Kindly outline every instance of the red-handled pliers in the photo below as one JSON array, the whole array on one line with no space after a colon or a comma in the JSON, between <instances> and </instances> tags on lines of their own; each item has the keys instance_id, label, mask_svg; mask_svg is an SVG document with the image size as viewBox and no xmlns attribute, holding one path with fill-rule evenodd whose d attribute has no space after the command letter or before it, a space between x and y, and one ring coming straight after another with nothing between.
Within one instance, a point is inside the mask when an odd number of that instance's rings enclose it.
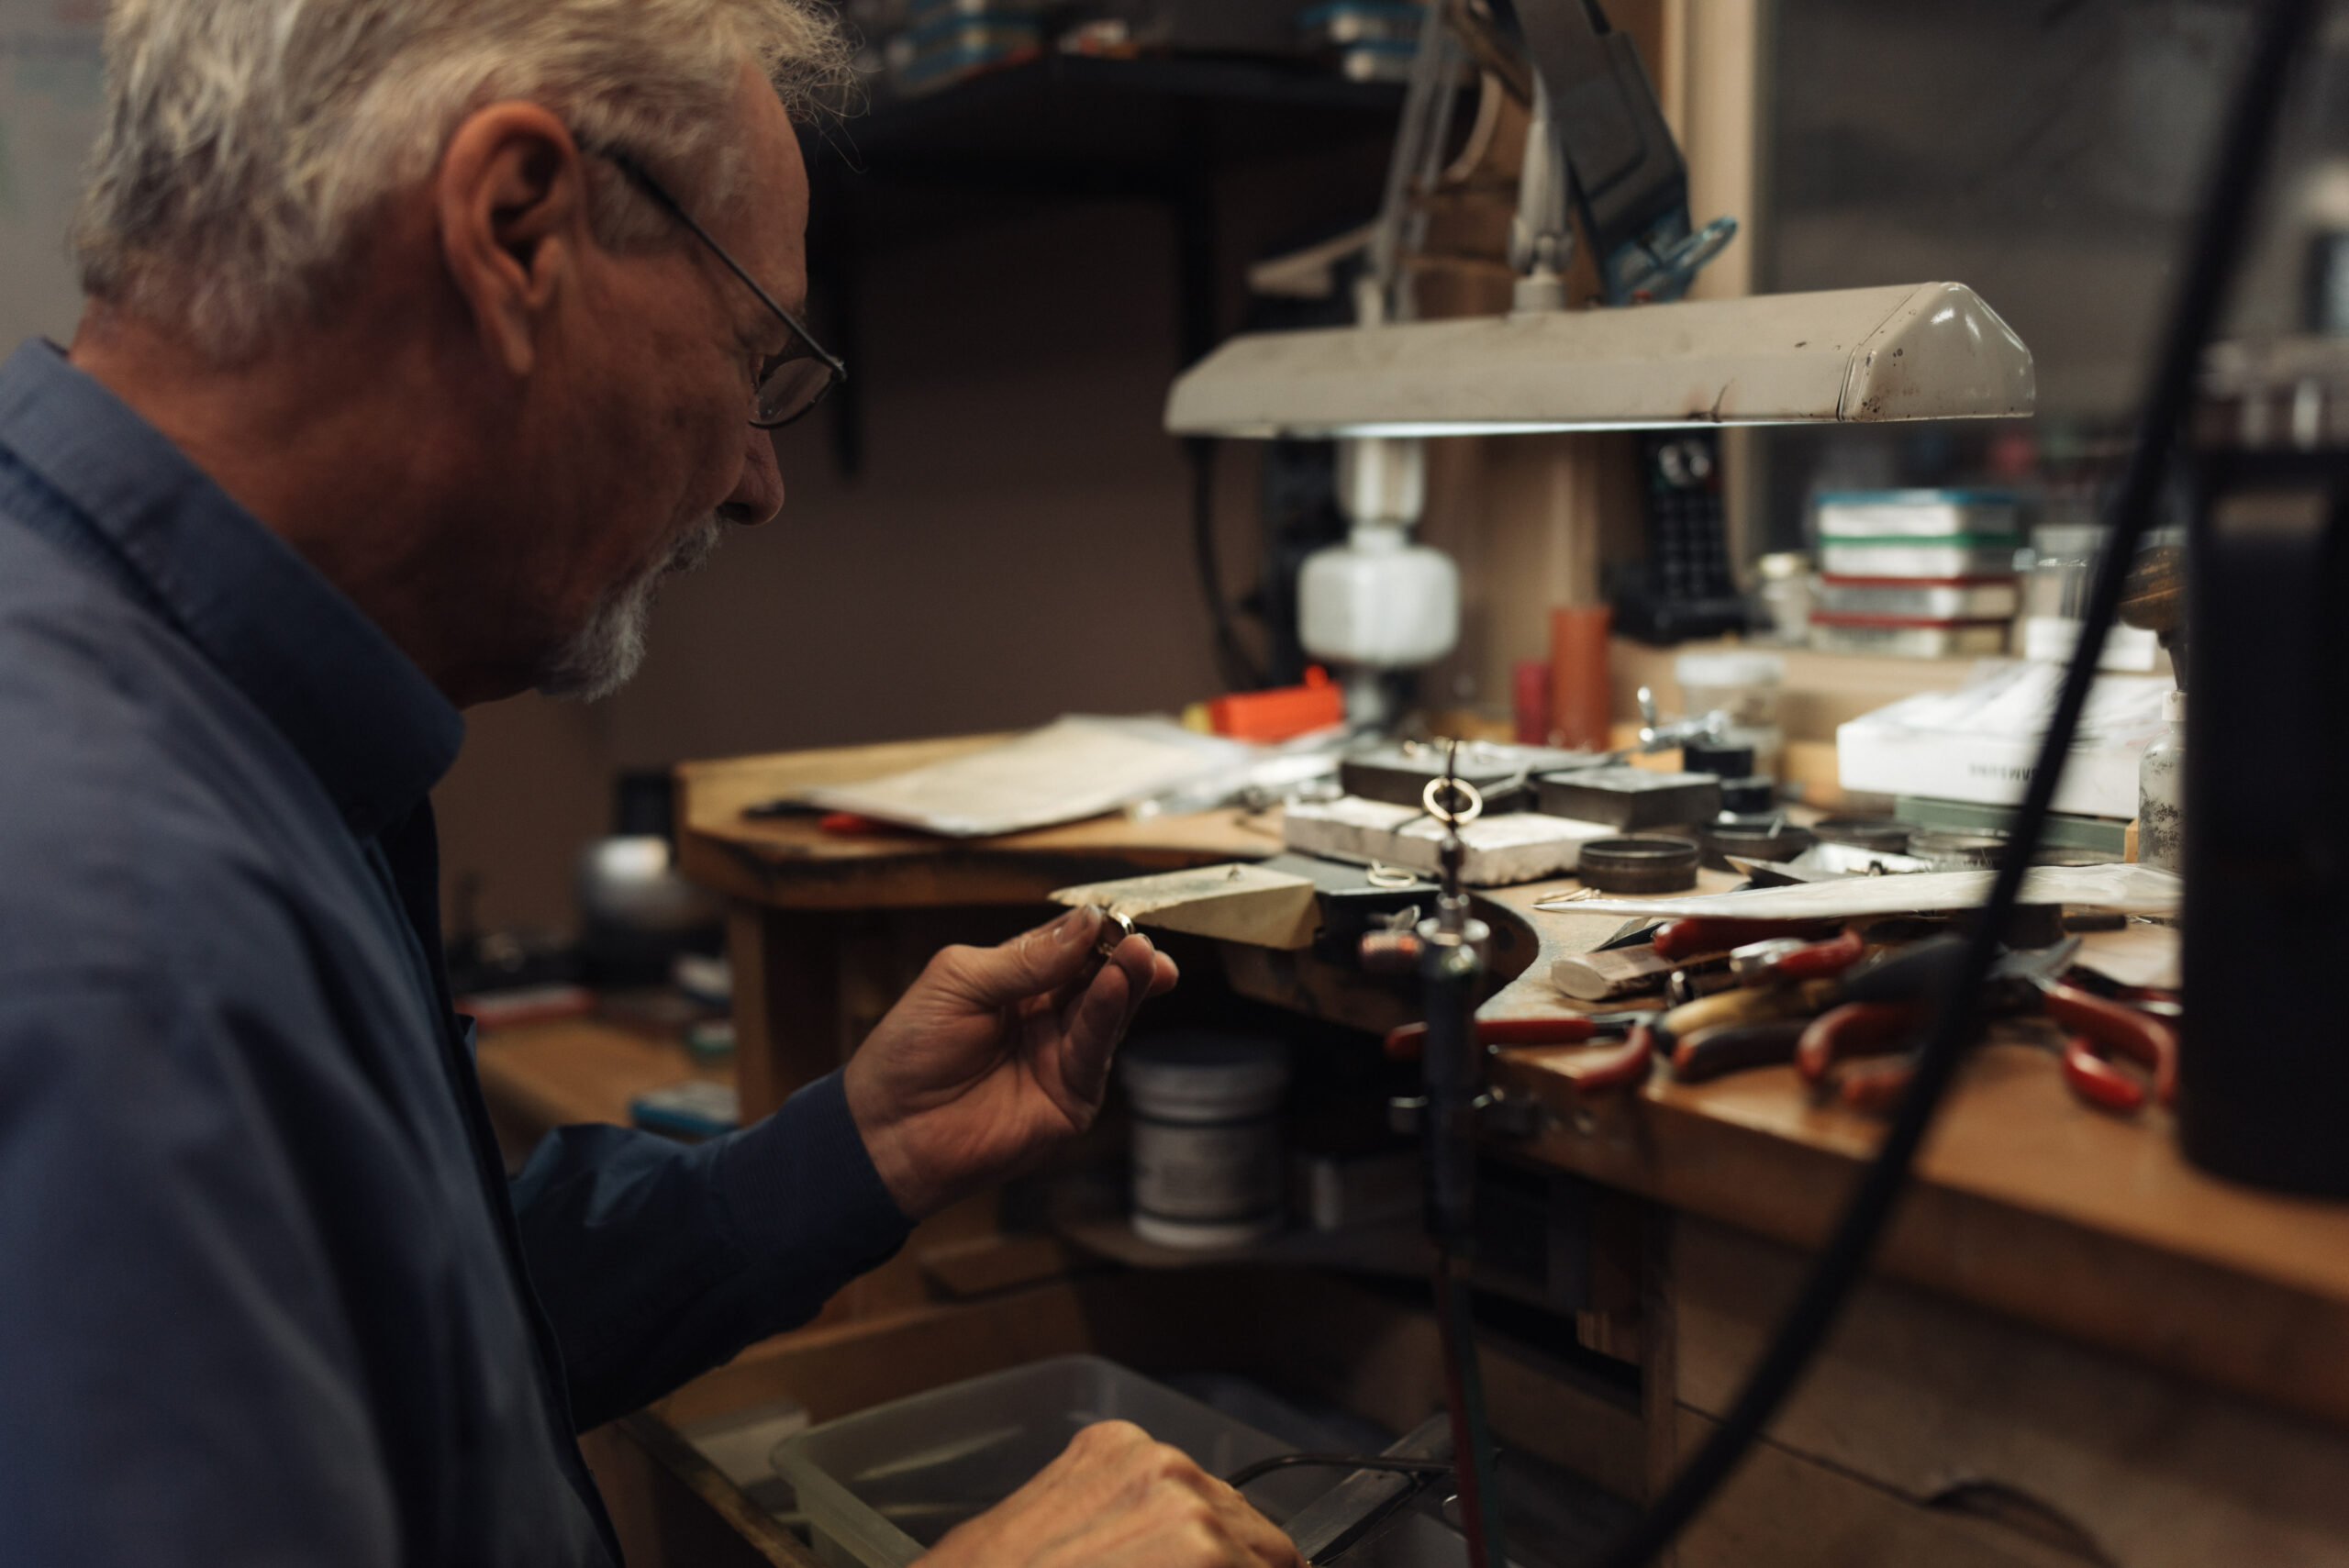
<instances>
[{"instance_id":1,"label":"red-handled pliers","mask_svg":"<svg viewBox=\"0 0 2349 1568\"><path fill-rule=\"evenodd\" d=\"M1658 956L1673 960L1724 951L1751 943L1775 938L1816 936L1833 929L1832 922L1769 920L1705 917L1683 917L1668 921L1656 929L1650 942Z\"/></svg>"},{"instance_id":2,"label":"red-handled pliers","mask_svg":"<svg viewBox=\"0 0 2349 1568\"><path fill-rule=\"evenodd\" d=\"M1488 1047L1580 1044L1601 1036L1623 1033L1640 1015L1618 1014L1564 1014L1476 1020L1475 1027L1478 1042ZM1385 1036L1384 1052L1389 1059L1408 1061L1419 1059L1428 1026L1419 1021L1397 1028Z\"/></svg>"},{"instance_id":3,"label":"red-handled pliers","mask_svg":"<svg viewBox=\"0 0 2349 1568\"><path fill-rule=\"evenodd\" d=\"M1731 973L1747 985L1781 981L1798 982L1838 976L1864 957L1867 949L1860 929L1854 926L1826 940L1809 941L1783 937L1757 941L1731 951Z\"/></svg>"},{"instance_id":4,"label":"red-handled pliers","mask_svg":"<svg viewBox=\"0 0 2349 1568\"><path fill-rule=\"evenodd\" d=\"M2132 1059L2151 1073L2154 1098L2166 1106L2174 1101L2177 1051L2176 1034L2165 1021L2066 984L2048 984L2042 987L2044 1009L2052 1018L2069 1027L2062 1051L2062 1069L2066 1083L2087 1103L2123 1114L2137 1111L2145 1103L2146 1090L2138 1082L2116 1070L2103 1053L2107 1051Z\"/></svg>"},{"instance_id":5,"label":"red-handled pliers","mask_svg":"<svg viewBox=\"0 0 2349 1568\"><path fill-rule=\"evenodd\" d=\"M1624 1040L1600 1051L1593 1051L1560 1067L1559 1071L1580 1089L1589 1091L1645 1083L1653 1053L1653 1040L1647 1013L1569 1014L1478 1020L1475 1027L1478 1042L1486 1047L1573 1045L1622 1034ZM1384 1051L1389 1059L1414 1060L1421 1053L1427 1030L1425 1023L1414 1023L1395 1029L1385 1038Z\"/></svg>"},{"instance_id":6,"label":"red-handled pliers","mask_svg":"<svg viewBox=\"0 0 2349 1568\"><path fill-rule=\"evenodd\" d=\"M2064 1079L2087 1104L2124 1114L2143 1107L2146 1089L2111 1065L2107 1053L2127 1057L2150 1071L2155 1098L2167 1105L2174 1097L2177 1048L2174 1032L2164 1020L2060 981L2079 946L2076 938L2046 951L2009 953L1993 968L1983 996L1985 1015L2014 1014L2036 1006L2066 1029L2061 1058ZM1925 1001L1849 1002L1815 1020L1797 1047L1797 1065L1806 1078L1818 1083L1842 1058L1890 1051L1913 1037L1924 1018ZM1854 1108L1883 1109L1897 1100L1906 1083L1909 1065L1905 1060L1847 1074L1838 1083L1838 1098Z\"/></svg>"},{"instance_id":7,"label":"red-handled pliers","mask_svg":"<svg viewBox=\"0 0 2349 1568\"><path fill-rule=\"evenodd\" d=\"M1795 1046L1795 1063L1800 1076L1812 1084L1820 1084L1839 1062L1860 1057L1881 1056L1907 1047L1925 1013L1921 1002L1845 1002L1810 1021Z\"/></svg>"},{"instance_id":8,"label":"red-handled pliers","mask_svg":"<svg viewBox=\"0 0 2349 1568\"><path fill-rule=\"evenodd\" d=\"M1671 1062L1677 1080L1697 1084L1743 1069L1787 1062L1806 1029L1802 1018L1757 1014L1753 1007L1696 1003L1665 1015L1662 1026L1671 1044ZM1854 926L1821 942L1777 936L1734 949L1730 952L1731 972L1742 984L1742 991L1730 995L1749 998L1781 994L1811 982L1831 982L1865 955L1865 942Z\"/></svg>"}]
</instances>

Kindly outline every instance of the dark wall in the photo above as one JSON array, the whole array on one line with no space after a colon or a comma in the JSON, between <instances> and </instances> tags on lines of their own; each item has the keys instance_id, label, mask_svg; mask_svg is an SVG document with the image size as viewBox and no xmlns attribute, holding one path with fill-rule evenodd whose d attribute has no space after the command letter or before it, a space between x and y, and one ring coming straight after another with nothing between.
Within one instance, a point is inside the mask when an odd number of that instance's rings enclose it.
<instances>
[{"instance_id":1,"label":"dark wall","mask_svg":"<svg viewBox=\"0 0 2349 1568\"><path fill-rule=\"evenodd\" d=\"M449 884L467 870L481 874L480 917L489 924L567 922L571 859L579 842L606 829L612 772L686 759L1031 726L1065 712L1170 711L1221 690L1192 554L1189 469L1159 424L1167 385L1179 368L1175 231L1170 208L1139 200L1011 208L867 257L859 269L855 364L865 420L863 471L852 479L836 471L823 410L779 440L789 499L775 523L734 536L701 573L671 585L656 612L644 673L617 698L591 707L524 697L473 711L466 751L439 795ZM1219 331L1237 327L1245 265L1286 238L1374 211L1385 150L1375 144L1351 153L1255 164L1219 181L1215 207ZM1253 453L1227 443L1217 506L1229 594L1237 595L1257 560Z\"/></svg>"}]
</instances>

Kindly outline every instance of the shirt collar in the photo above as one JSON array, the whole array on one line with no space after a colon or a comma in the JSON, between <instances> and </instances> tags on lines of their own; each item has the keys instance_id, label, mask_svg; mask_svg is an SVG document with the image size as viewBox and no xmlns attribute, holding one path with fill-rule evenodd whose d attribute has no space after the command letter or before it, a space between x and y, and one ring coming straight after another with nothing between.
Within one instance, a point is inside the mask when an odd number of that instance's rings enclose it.
<instances>
[{"instance_id":1,"label":"shirt collar","mask_svg":"<svg viewBox=\"0 0 2349 1568\"><path fill-rule=\"evenodd\" d=\"M68 362L55 345L34 340L0 365L0 442L106 541L152 605L281 730L316 773L356 833L370 835L419 803L452 763L464 736L462 717L413 662L340 592L105 386Z\"/></svg>"}]
</instances>

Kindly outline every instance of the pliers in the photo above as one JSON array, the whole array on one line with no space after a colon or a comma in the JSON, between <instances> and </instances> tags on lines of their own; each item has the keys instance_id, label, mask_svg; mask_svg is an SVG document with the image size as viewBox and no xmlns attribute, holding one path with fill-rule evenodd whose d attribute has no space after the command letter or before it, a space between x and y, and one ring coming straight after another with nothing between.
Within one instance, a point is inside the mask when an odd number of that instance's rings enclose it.
<instances>
[{"instance_id":1,"label":"pliers","mask_svg":"<svg viewBox=\"0 0 2349 1568\"><path fill-rule=\"evenodd\" d=\"M1825 940L1809 942L1778 935L1733 949L1730 965L1742 988L1690 1002L1665 1014L1659 1027L1670 1044L1675 1076L1685 1082L1700 1082L1747 1068L1788 1061L1806 1018L1840 995L1835 978L1861 960L1866 950L1861 930L1856 926Z\"/></svg>"},{"instance_id":2,"label":"pliers","mask_svg":"<svg viewBox=\"0 0 2349 1568\"><path fill-rule=\"evenodd\" d=\"M1731 963L1743 983L1739 989L1691 1001L1661 1015L1636 1012L1503 1020L1479 1025L1479 1037L1488 1044L1576 1044L1620 1029L1622 1043L1558 1065L1556 1070L1585 1093L1644 1085L1659 1051L1669 1051L1676 1076L1690 1082L1764 1061L1784 1061L1794 1038L1784 1030L1756 1032L1747 1026L1772 1022L1791 1012L1809 1013L1829 1000L1836 973L1861 958L1865 947L1856 928L1819 943L1785 939L1785 924L1716 921L1674 922L1656 934L1659 951L1675 925L1692 945L1682 951L1705 951L1738 925L1761 925L1773 939L1733 950ZM1424 1026L1408 1026L1387 1036L1387 1054L1415 1054ZM1767 1054L1753 1058L1757 1040Z\"/></svg>"},{"instance_id":3,"label":"pliers","mask_svg":"<svg viewBox=\"0 0 2349 1568\"><path fill-rule=\"evenodd\" d=\"M1560 1073L1581 1090L1593 1091L1645 1083L1655 1051L1651 1014L1646 1011L1593 1014L1571 1014L1478 1020L1475 1026L1478 1042L1486 1047L1573 1045L1621 1036L1620 1041L1561 1065ZM1412 1023L1391 1030L1385 1039L1384 1053L1392 1060L1416 1060L1420 1053L1427 1030L1425 1023Z\"/></svg>"},{"instance_id":4,"label":"pliers","mask_svg":"<svg viewBox=\"0 0 2349 1568\"><path fill-rule=\"evenodd\" d=\"M2042 987L2046 1015L2077 1031L2066 1031L2061 1055L2063 1075L2075 1093L2092 1105L2122 1114L2133 1113L2145 1104L2146 1087L2113 1067L2105 1052L2127 1056L2149 1073L2154 1097L2165 1107L2175 1101L2177 1052L2176 1032L2164 1021L2146 1013L2098 997L2073 986L2049 983Z\"/></svg>"},{"instance_id":5,"label":"pliers","mask_svg":"<svg viewBox=\"0 0 2349 1568\"><path fill-rule=\"evenodd\" d=\"M1655 952L1663 958L1678 959L1728 951L1746 945L1775 939L1802 939L1829 934L1834 929L1833 923L1814 921L1791 924L1786 921L1710 917L1684 917L1668 921L1654 929L1650 941Z\"/></svg>"},{"instance_id":6,"label":"pliers","mask_svg":"<svg viewBox=\"0 0 2349 1568\"><path fill-rule=\"evenodd\" d=\"M2062 982L2080 944L2076 937L2046 950L2007 953L1986 978L1982 1012L1990 1018L2038 1010L2065 1029L2060 1055L2065 1080L2084 1101L2124 1115L2143 1107L2147 1089L2112 1065L2110 1056L2125 1056L2149 1071L2154 1097L2166 1106L2174 1098L2177 1047L2174 1031L2162 1019ZM1913 946L1868 973L1854 974L1844 987L1851 999L1814 1020L1797 1043L1796 1064L1806 1080L1821 1084L1838 1061L1898 1050L1925 1020L1936 985L1945 986L1963 951L1963 938L1949 937ZM1907 1084L1909 1062L1843 1076L1836 1090L1842 1102L1858 1108L1881 1109L1895 1101Z\"/></svg>"}]
</instances>

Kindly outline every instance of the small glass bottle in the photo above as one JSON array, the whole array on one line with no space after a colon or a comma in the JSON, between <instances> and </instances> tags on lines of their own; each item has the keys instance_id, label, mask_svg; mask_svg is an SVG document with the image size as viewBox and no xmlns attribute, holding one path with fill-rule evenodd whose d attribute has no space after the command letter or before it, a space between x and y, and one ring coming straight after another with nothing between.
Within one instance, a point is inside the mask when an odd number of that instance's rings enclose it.
<instances>
[{"instance_id":1,"label":"small glass bottle","mask_svg":"<svg viewBox=\"0 0 2349 1568\"><path fill-rule=\"evenodd\" d=\"M2175 873L2182 872L2186 744L2185 725L2186 693L2173 692L2166 695L2167 731L2150 743L2140 763L2139 862Z\"/></svg>"}]
</instances>

